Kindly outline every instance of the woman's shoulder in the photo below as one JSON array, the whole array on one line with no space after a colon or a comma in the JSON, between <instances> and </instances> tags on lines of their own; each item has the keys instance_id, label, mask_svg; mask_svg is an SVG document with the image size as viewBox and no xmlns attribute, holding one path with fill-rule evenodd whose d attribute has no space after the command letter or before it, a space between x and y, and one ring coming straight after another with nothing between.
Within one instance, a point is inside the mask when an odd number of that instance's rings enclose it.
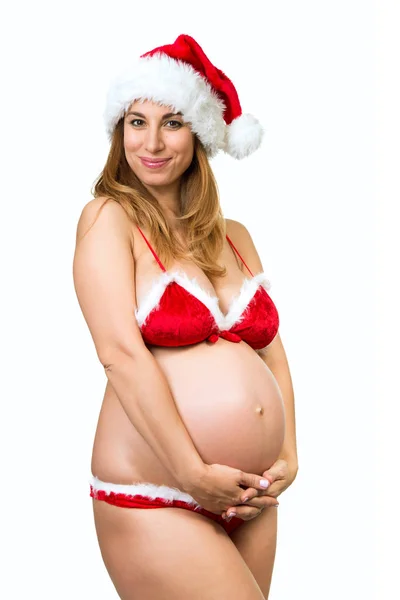
<instances>
[{"instance_id":1,"label":"woman's shoulder","mask_svg":"<svg viewBox=\"0 0 400 600\"><path fill-rule=\"evenodd\" d=\"M122 215L120 216L127 215L120 203L115 200L111 197L102 196L98 196L90 200L84 205L82 210L82 214L89 215L99 214L102 210L106 208L108 214Z\"/></svg>"},{"instance_id":2,"label":"woman's shoulder","mask_svg":"<svg viewBox=\"0 0 400 600\"><path fill-rule=\"evenodd\" d=\"M252 271L256 273L263 271L263 268L261 260L250 232L244 224L238 221L230 219L225 219L226 225L226 233L229 237L244 259L247 265L249 265Z\"/></svg>"},{"instance_id":3,"label":"woman's shoulder","mask_svg":"<svg viewBox=\"0 0 400 600\"><path fill-rule=\"evenodd\" d=\"M98 221L100 227L110 227L114 228L118 227L121 231L125 231L131 235L132 224L126 212L119 203L110 197L99 196L88 201L83 207L78 221L77 230L77 239L84 236Z\"/></svg>"},{"instance_id":4,"label":"woman's shoulder","mask_svg":"<svg viewBox=\"0 0 400 600\"><path fill-rule=\"evenodd\" d=\"M236 220L230 219L225 219L226 229L226 233L232 240L232 241L240 243L241 242L245 243L248 242L249 238L251 239L250 233L244 224Z\"/></svg>"}]
</instances>

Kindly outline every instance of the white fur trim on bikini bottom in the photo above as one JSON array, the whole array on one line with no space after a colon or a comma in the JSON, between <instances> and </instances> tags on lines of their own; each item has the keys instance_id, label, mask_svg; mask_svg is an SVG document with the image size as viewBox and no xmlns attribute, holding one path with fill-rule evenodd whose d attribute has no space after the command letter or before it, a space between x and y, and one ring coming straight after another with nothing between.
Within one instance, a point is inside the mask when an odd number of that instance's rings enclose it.
<instances>
[{"instance_id":1,"label":"white fur trim on bikini bottom","mask_svg":"<svg viewBox=\"0 0 400 600\"><path fill-rule=\"evenodd\" d=\"M160 498L168 501L179 500L191 504L196 508L201 508L201 506L193 497L177 488L171 487L164 485L159 485L146 482L138 482L131 484L119 484L102 481L95 476L91 476L89 480L90 485L97 491L103 491L110 495L110 492L119 493L127 495L141 495L151 499Z\"/></svg>"}]
</instances>

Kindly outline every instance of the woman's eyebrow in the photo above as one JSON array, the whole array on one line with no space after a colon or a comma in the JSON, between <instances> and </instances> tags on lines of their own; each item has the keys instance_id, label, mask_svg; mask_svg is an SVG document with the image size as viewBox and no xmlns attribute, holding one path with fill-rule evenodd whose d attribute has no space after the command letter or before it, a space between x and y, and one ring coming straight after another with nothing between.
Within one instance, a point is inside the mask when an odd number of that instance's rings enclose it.
<instances>
[{"instance_id":1,"label":"woman's eyebrow","mask_svg":"<svg viewBox=\"0 0 400 600\"><path fill-rule=\"evenodd\" d=\"M163 115L162 119L165 119L174 116L181 115L182 117L182 112L179 112L175 113L168 113L164 115ZM142 118L146 118L145 115L139 112L135 112L129 111L126 116L133 115L138 116Z\"/></svg>"}]
</instances>

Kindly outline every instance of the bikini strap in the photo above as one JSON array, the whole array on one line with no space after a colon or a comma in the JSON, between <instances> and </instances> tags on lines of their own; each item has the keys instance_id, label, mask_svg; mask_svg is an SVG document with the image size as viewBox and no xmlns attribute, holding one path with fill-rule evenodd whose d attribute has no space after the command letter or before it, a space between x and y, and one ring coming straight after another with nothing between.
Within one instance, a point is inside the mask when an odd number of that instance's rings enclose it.
<instances>
[{"instance_id":1,"label":"bikini strap","mask_svg":"<svg viewBox=\"0 0 400 600\"><path fill-rule=\"evenodd\" d=\"M166 271L166 270L164 266L161 262L159 258L155 252L147 239L143 233L139 226L136 227L139 229L139 230L146 243L153 255L160 267L165 273Z\"/></svg>"},{"instance_id":2,"label":"bikini strap","mask_svg":"<svg viewBox=\"0 0 400 600\"><path fill-rule=\"evenodd\" d=\"M138 225L137 227L138 229L146 243L153 255L161 269L165 272L166 272L166 270L164 266L161 262L159 258L152 247L142 231ZM245 266L250 273L252 277L254 277L253 273L251 271L235 246L232 241L226 233L226 238Z\"/></svg>"},{"instance_id":3,"label":"bikini strap","mask_svg":"<svg viewBox=\"0 0 400 600\"><path fill-rule=\"evenodd\" d=\"M247 265L244 260L241 256L239 252L234 245L232 241L226 233L226 237L228 241L239 257L247 269L250 273L253 278L254 276L253 274Z\"/></svg>"}]
</instances>

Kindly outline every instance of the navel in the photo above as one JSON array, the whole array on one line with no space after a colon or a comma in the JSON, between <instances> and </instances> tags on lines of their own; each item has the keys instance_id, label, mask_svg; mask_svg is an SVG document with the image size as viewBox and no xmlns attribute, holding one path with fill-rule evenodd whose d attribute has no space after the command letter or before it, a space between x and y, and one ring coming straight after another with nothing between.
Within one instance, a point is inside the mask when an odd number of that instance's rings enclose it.
<instances>
[{"instance_id":1,"label":"navel","mask_svg":"<svg viewBox=\"0 0 400 600\"><path fill-rule=\"evenodd\" d=\"M256 411L261 417L264 413L264 408L262 406L258 406L260 407L257 407Z\"/></svg>"}]
</instances>

